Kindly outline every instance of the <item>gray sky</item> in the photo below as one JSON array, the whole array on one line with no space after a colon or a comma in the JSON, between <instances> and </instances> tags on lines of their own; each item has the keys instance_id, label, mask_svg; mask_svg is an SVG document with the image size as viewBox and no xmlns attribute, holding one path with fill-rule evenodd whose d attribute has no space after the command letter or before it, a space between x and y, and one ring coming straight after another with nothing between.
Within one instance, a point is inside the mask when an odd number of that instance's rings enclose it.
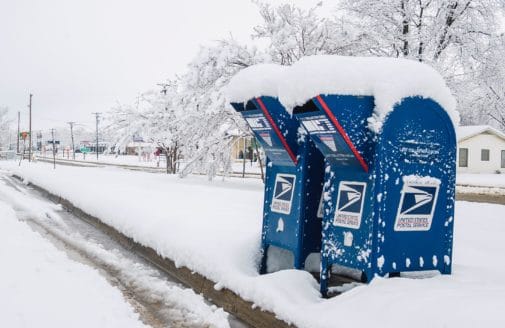
<instances>
[{"instance_id":1,"label":"gray sky","mask_svg":"<svg viewBox=\"0 0 505 328\"><path fill-rule=\"evenodd\" d=\"M253 26L261 22L256 7L248 0L187 0L181 1L159 0L39 0L1 0L0 5L0 104L10 107L12 117L19 109L26 124L28 96L31 91L34 95L33 104L34 130L46 130L55 126L63 126L68 120L77 121L92 126L93 119L91 112L106 112L116 101L132 102L138 93L151 88L157 83L184 71L186 65L196 53L200 44L204 44L231 34L240 41L248 41Z\"/></svg>"}]
</instances>

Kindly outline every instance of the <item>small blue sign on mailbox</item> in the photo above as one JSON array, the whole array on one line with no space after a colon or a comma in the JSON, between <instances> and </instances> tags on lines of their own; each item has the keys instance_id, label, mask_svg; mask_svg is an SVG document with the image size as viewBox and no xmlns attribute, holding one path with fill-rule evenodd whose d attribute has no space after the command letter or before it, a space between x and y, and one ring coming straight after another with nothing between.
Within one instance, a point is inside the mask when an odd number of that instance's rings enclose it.
<instances>
[{"instance_id":1,"label":"small blue sign on mailbox","mask_svg":"<svg viewBox=\"0 0 505 328\"><path fill-rule=\"evenodd\" d=\"M241 113L266 153L267 159L265 186L262 243L262 258L260 272L264 274L267 270L267 256L269 247L273 246L289 250L294 254L294 267L298 269L304 268L306 257L312 253L319 253L321 246L321 217L317 215L320 202L323 180L323 158L312 142L307 138L301 138L298 134L299 122L288 114L277 98L264 96L252 99L245 104L241 103L231 103L235 110Z\"/></svg>"}]
</instances>

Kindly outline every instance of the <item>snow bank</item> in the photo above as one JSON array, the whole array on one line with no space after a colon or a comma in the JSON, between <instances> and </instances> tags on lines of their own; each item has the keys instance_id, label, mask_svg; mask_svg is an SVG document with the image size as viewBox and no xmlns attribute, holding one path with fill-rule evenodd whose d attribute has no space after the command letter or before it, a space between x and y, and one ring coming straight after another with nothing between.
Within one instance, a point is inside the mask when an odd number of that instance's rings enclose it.
<instances>
[{"instance_id":1,"label":"snow bank","mask_svg":"<svg viewBox=\"0 0 505 328\"><path fill-rule=\"evenodd\" d=\"M237 73L230 81L226 89L227 98L229 102L244 103L253 98L264 96L278 97L278 84L281 79L286 69L286 67L274 64L258 64L244 69Z\"/></svg>"},{"instance_id":2,"label":"snow bank","mask_svg":"<svg viewBox=\"0 0 505 328\"><path fill-rule=\"evenodd\" d=\"M5 327L143 327L138 315L124 299L119 290L111 286L99 272L83 264L72 261L62 252L29 228L25 223L18 221L12 207L0 200L0 261L1 265L0 278L0 326Z\"/></svg>"},{"instance_id":3,"label":"snow bank","mask_svg":"<svg viewBox=\"0 0 505 328\"><path fill-rule=\"evenodd\" d=\"M457 185L465 186L486 187L505 188L505 174L485 173L457 173L456 179Z\"/></svg>"},{"instance_id":4,"label":"snow bank","mask_svg":"<svg viewBox=\"0 0 505 328\"><path fill-rule=\"evenodd\" d=\"M158 253L217 282L216 288L228 288L266 310L272 311L280 318L293 323L298 327L322 328L339 327L477 327L504 327L505 321L502 310L505 306L505 262L500 260L505 252L502 236L505 228L505 206L497 205L457 202L452 276L437 275L422 279L397 278L393 279L375 279L371 284L354 288L337 297L326 299L321 298L317 281L309 273L299 270L286 270L259 276L257 270L261 231L263 186L260 181L250 179L208 182L203 176L180 179L170 176L103 168L58 167L54 171L51 165L41 163L23 164L19 168L15 162L0 162L0 165L65 198L141 243L156 249Z\"/></svg>"}]
</instances>

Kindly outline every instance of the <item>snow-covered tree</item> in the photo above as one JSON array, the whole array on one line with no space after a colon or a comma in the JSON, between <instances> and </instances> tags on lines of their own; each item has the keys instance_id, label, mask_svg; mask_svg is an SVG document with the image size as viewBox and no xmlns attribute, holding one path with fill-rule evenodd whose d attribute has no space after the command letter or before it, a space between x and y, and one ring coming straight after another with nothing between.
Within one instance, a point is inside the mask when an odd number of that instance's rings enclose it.
<instances>
[{"instance_id":1,"label":"snow-covered tree","mask_svg":"<svg viewBox=\"0 0 505 328\"><path fill-rule=\"evenodd\" d=\"M339 15L354 31L365 46L362 54L393 57L403 57L418 60L432 65L445 77L459 102L459 109L462 113L464 121L472 121L486 110L485 102L479 102L483 93L482 88L486 83L486 75L478 70L486 68L491 46L495 43L504 5L504 0L388 0L378 1L356 0L342 0L339 7Z\"/></svg>"},{"instance_id":2,"label":"snow-covered tree","mask_svg":"<svg viewBox=\"0 0 505 328\"><path fill-rule=\"evenodd\" d=\"M202 47L197 55L188 66L188 72L181 77L181 104L187 114L183 131L186 142L186 155L187 163L180 174L184 175L196 169L203 170L211 177L220 169L226 172L231 168L231 147L234 139L230 131L238 130L245 133L247 129L242 119L230 106L226 101L224 94L224 89L227 85L231 77L241 69L261 62L268 61L268 57L254 48L241 45L233 39L217 41L213 46Z\"/></svg>"},{"instance_id":3,"label":"snow-covered tree","mask_svg":"<svg viewBox=\"0 0 505 328\"><path fill-rule=\"evenodd\" d=\"M176 173L176 163L180 156L180 151L183 145L183 137L180 131L184 125L182 122L185 114L179 104L178 85L177 81L173 80L163 85L163 89L160 91L151 90L138 96L136 104L128 105L117 104L109 113L107 118L108 124L106 130L113 135L112 145L117 149L125 148L134 136L140 136L146 141L154 143L163 150L163 153L166 158L166 165L167 173Z\"/></svg>"},{"instance_id":4,"label":"snow-covered tree","mask_svg":"<svg viewBox=\"0 0 505 328\"><path fill-rule=\"evenodd\" d=\"M9 140L9 136L11 120L8 117L8 113L9 111L7 107L1 106L0 107L0 149L7 146Z\"/></svg>"},{"instance_id":5,"label":"snow-covered tree","mask_svg":"<svg viewBox=\"0 0 505 328\"><path fill-rule=\"evenodd\" d=\"M332 54L349 55L356 52L359 44L354 36L345 28L341 21L324 17L321 13L324 9L321 3L307 10L299 8L292 4L283 4L276 6L262 2L256 2L263 21L260 25L255 27L253 37L267 40L269 44L268 49L273 61L283 65L289 65L304 56L322 54Z\"/></svg>"},{"instance_id":6,"label":"snow-covered tree","mask_svg":"<svg viewBox=\"0 0 505 328\"><path fill-rule=\"evenodd\" d=\"M505 35L494 38L487 51L483 55L483 59L475 71L476 78L473 82L469 81L467 87L469 91L466 95L470 100L470 106L476 108L483 108L479 111L467 111L467 119L469 123L476 122L485 122L490 120L490 123L500 128L505 130L505 67L503 64L503 59L505 55Z\"/></svg>"}]
</instances>

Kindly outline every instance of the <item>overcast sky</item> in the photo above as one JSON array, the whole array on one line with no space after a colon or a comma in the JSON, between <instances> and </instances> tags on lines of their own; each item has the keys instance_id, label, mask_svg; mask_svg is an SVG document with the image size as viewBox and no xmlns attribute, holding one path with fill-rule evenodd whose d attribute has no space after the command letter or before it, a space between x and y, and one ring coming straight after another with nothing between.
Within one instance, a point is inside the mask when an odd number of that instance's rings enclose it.
<instances>
[{"instance_id":1,"label":"overcast sky","mask_svg":"<svg viewBox=\"0 0 505 328\"><path fill-rule=\"evenodd\" d=\"M152 88L155 84L184 71L186 65L196 53L200 44L205 44L231 34L240 41L248 41L253 26L261 22L255 5L249 0L186 0L182 1L160 0L30 0L0 0L0 105L9 106L13 117L19 109L26 126L28 97L29 92L34 93L33 104L34 130L47 130L52 127L65 125L66 121L77 121L92 127L93 118L90 112L105 112L117 101L125 103L133 101L138 93Z\"/></svg>"}]
</instances>

